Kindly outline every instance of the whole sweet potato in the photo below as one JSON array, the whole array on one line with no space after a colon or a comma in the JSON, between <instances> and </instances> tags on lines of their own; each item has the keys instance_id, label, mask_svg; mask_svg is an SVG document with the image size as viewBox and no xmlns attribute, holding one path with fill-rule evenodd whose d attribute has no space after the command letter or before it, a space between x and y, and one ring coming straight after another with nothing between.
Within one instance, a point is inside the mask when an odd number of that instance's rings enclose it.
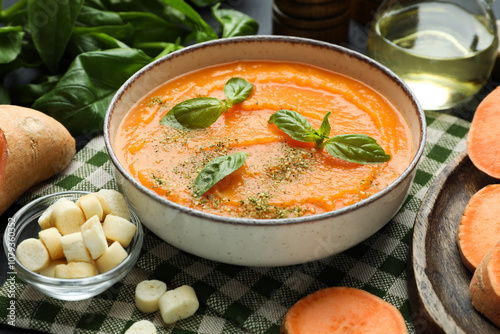
<instances>
[{"instance_id":1,"label":"whole sweet potato","mask_svg":"<svg viewBox=\"0 0 500 334\"><path fill-rule=\"evenodd\" d=\"M72 159L75 153L75 140L62 124L51 117L33 109L9 105L0 105L0 215L21 195L34 185L62 171Z\"/></svg>"}]
</instances>

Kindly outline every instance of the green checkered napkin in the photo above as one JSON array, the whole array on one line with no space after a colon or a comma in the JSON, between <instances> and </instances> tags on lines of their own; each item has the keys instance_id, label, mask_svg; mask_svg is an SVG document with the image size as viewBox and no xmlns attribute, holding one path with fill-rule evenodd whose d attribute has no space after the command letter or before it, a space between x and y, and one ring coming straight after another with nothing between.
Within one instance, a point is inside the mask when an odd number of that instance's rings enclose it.
<instances>
[{"instance_id":1,"label":"green checkered napkin","mask_svg":"<svg viewBox=\"0 0 500 334\"><path fill-rule=\"evenodd\" d=\"M135 321L146 319L154 321L159 333L279 333L280 321L289 307L302 297L319 289L332 286L346 286L364 289L382 298L397 307L405 317L410 333L414 332L408 298L406 265L409 255L409 248L414 220L419 206L433 179L451 159L466 148L466 136L470 124L453 116L435 113L427 113L428 137L424 158L421 162L409 195L402 209L381 231L362 243L340 254L321 260L301 265L268 268L235 266L209 261L176 249L146 230L142 254L136 266L127 277L102 294L87 300L75 302L61 301L47 297L18 279L15 284L16 326L52 333L122 333ZM103 137L99 136L91 141L75 156L74 160L63 173L39 186L21 199L21 205L41 195L68 190L96 191L101 188L116 188L108 157L105 151ZM185 284L193 286L200 301L200 307L194 316L169 326L164 325L158 312L153 314L143 314L134 306L134 293L136 284L143 280L156 278L163 281L172 288ZM0 291L0 321L8 324L7 309L10 304L9 294L11 288L7 282Z\"/></svg>"}]
</instances>

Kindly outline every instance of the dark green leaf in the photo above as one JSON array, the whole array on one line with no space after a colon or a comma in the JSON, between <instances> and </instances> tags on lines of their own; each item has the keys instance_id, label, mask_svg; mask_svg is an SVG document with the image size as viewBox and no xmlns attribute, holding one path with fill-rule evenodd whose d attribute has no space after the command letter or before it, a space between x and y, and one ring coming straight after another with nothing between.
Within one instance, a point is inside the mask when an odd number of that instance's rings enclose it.
<instances>
[{"instance_id":1,"label":"dark green leaf","mask_svg":"<svg viewBox=\"0 0 500 334\"><path fill-rule=\"evenodd\" d=\"M119 14L115 12L105 10L101 10L85 5L84 5L80 11L75 22L75 26L80 26L93 27L100 26L119 25L123 25L124 23Z\"/></svg>"},{"instance_id":2,"label":"dark green leaf","mask_svg":"<svg viewBox=\"0 0 500 334\"><path fill-rule=\"evenodd\" d=\"M120 48L103 51L88 52L81 54L76 58L62 78L51 91L35 101L32 107L48 114L61 122L75 136L88 133L102 131L104 117L108 106L117 89L133 74L153 60L140 50Z\"/></svg>"},{"instance_id":3,"label":"dark green leaf","mask_svg":"<svg viewBox=\"0 0 500 334\"><path fill-rule=\"evenodd\" d=\"M339 135L331 138L324 143L325 147L329 153L333 156L349 162L352 162L360 164L381 163L390 160L391 156L385 153L382 147L378 144L374 138L363 134L347 134L343 135Z\"/></svg>"},{"instance_id":4,"label":"dark green leaf","mask_svg":"<svg viewBox=\"0 0 500 334\"><path fill-rule=\"evenodd\" d=\"M12 27L0 27L0 64L5 64L10 62L17 58L17 57L21 51L22 45L22 39L24 35L23 30L21 26L16 26Z\"/></svg>"},{"instance_id":5,"label":"dark green leaf","mask_svg":"<svg viewBox=\"0 0 500 334\"><path fill-rule=\"evenodd\" d=\"M202 170L195 180L193 190L193 195L196 197L200 197L218 182L238 169L244 164L247 156L245 152L239 152L233 154L219 157L208 163Z\"/></svg>"},{"instance_id":6,"label":"dark green leaf","mask_svg":"<svg viewBox=\"0 0 500 334\"><path fill-rule=\"evenodd\" d=\"M217 39L218 37L211 27L206 23L196 11L183 0L161 0L166 4L170 6L185 15L186 19L184 23L188 26L195 31L196 35L197 42L202 42Z\"/></svg>"},{"instance_id":7,"label":"dark green leaf","mask_svg":"<svg viewBox=\"0 0 500 334\"><path fill-rule=\"evenodd\" d=\"M131 24L129 23L121 25L99 26L95 27L74 27L73 29L72 36L75 36L84 34L99 33L103 33L108 35L125 43L133 41L134 34L134 30Z\"/></svg>"},{"instance_id":8,"label":"dark green leaf","mask_svg":"<svg viewBox=\"0 0 500 334\"><path fill-rule=\"evenodd\" d=\"M180 44L179 46L178 40L176 43L161 43L164 45L164 49L154 58L157 59L158 59L172 52L179 50L183 48Z\"/></svg>"},{"instance_id":9,"label":"dark green leaf","mask_svg":"<svg viewBox=\"0 0 500 334\"><path fill-rule=\"evenodd\" d=\"M43 78L39 83L22 84L14 87L11 94L13 101L17 104L27 105L31 105L33 101L37 99L50 91L57 83L61 77L60 75L54 75Z\"/></svg>"},{"instance_id":10,"label":"dark green leaf","mask_svg":"<svg viewBox=\"0 0 500 334\"><path fill-rule=\"evenodd\" d=\"M216 4L216 5L212 7L212 11L213 15L222 26L222 38L249 35L253 35L257 34L259 27L258 23L251 17L236 10L230 9L218 9L220 4Z\"/></svg>"},{"instance_id":11,"label":"dark green leaf","mask_svg":"<svg viewBox=\"0 0 500 334\"><path fill-rule=\"evenodd\" d=\"M177 120L181 125L187 128L194 129L204 128L209 126L216 122L217 120L228 108L221 100L211 97L199 97L197 98L189 99L174 106L172 109Z\"/></svg>"},{"instance_id":12,"label":"dark green leaf","mask_svg":"<svg viewBox=\"0 0 500 334\"><path fill-rule=\"evenodd\" d=\"M83 34L72 36L68 44L67 49L68 54L73 58L82 53L87 52L105 50L117 48L129 48L126 44L104 33L92 32L94 33Z\"/></svg>"},{"instance_id":13,"label":"dark green leaf","mask_svg":"<svg viewBox=\"0 0 500 334\"><path fill-rule=\"evenodd\" d=\"M11 102L10 96L9 95L9 91L4 86L0 86L0 104L10 104Z\"/></svg>"},{"instance_id":14,"label":"dark green leaf","mask_svg":"<svg viewBox=\"0 0 500 334\"><path fill-rule=\"evenodd\" d=\"M236 77L233 77L227 81L224 87L224 93L226 98L233 106L244 101L248 98L252 91L253 87L251 83L244 79Z\"/></svg>"},{"instance_id":15,"label":"dark green leaf","mask_svg":"<svg viewBox=\"0 0 500 334\"><path fill-rule=\"evenodd\" d=\"M298 113L294 111L286 110L278 110L269 119L268 123L277 125L277 127L283 131L293 139L304 142L312 142L319 137L318 135L309 122L305 117Z\"/></svg>"},{"instance_id":16,"label":"dark green leaf","mask_svg":"<svg viewBox=\"0 0 500 334\"><path fill-rule=\"evenodd\" d=\"M42 59L48 68L54 72L57 70L59 63L69 41L75 21L84 1L82 0L60 1L48 2L44 0L28 0L28 26L35 46Z\"/></svg>"},{"instance_id":17,"label":"dark green leaf","mask_svg":"<svg viewBox=\"0 0 500 334\"><path fill-rule=\"evenodd\" d=\"M119 14L123 21L131 24L134 31L134 35L133 46L136 47L138 43L153 42L175 42L179 37L183 39L188 35L189 31L183 27L179 25L171 23L156 15L151 13L137 12L121 12Z\"/></svg>"}]
</instances>

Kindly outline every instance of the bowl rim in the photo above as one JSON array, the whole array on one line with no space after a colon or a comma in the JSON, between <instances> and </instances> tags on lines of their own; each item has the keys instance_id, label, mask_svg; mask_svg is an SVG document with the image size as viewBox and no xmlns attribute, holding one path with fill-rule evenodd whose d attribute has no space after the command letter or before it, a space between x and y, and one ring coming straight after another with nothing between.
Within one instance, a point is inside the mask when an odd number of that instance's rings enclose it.
<instances>
[{"instance_id":1,"label":"bowl rim","mask_svg":"<svg viewBox=\"0 0 500 334\"><path fill-rule=\"evenodd\" d=\"M390 193L402 183L413 173L421 159L425 146L427 134L425 114L418 100L403 80L388 68L365 55L342 46L316 40L300 37L269 35L256 35L254 36L243 36L217 39L192 45L173 52L155 60L142 68L134 74L117 90L110 103L106 112L103 129L105 147L112 163L124 178L145 195L157 202L188 215L232 225L259 226L292 225L317 221L343 215L356 210L361 207L367 206ZM418 148L408 167L392 182L386 187L372 196L345 207L328 212L299 217L271 219L241 218L221 216L200 211L175 203L149 190L127 172L118 160L112 148L109 129L115 106L126 92L128 87L147 72L160 64L200 49L240 42L261 43L279 42L297 44L305 44L331 50L362 61L375 68L397 84L410 99L418 114L420 138Z\"/></svg>"},{"instance_id":2,"label":"bowl rim","mask_svg":"<svg viewBox=\"0 0 500 334\"><path fill-rule=\"evenodd\" d=\"M89 277L73 279L68 279L56 278L42 275L27 268L21 264L15 254L16 250L14 248L15 270L16 274L25 279L29 280L30 283L40 284L46 287L53 286L58 286L69 285L74 287L92 285L111 281L120 275L122 269L128 272L135 267L135 264L139 257L141 252L144 236L142 224L136 213L130 210L131 217L137 228L134 235L137 239L128 253L127 258L111 270ZM10 245L9 234L7 230L10 223L17 224L19 218L32 208L41 202L52 197L71 195L86 195L94 192L71 190L69 191L57 192L48 194L31 201L22 207L9 219L3 239L3 244L5 255L8 259L10 253L9 249ZM15 244L18 244L18 229L15 225L14 228ZM26 224L34 223L36 221L31 221Z\"/></svg>"}]
</instances>

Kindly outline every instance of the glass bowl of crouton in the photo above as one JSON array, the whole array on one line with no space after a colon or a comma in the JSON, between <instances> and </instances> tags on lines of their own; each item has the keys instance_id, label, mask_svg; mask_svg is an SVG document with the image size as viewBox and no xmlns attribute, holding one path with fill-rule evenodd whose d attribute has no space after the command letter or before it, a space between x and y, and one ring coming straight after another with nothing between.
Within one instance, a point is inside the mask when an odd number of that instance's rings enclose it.
<instances>
[{"instance_id":1,"label":"glass bowl of crouton","mask_svg":"<svg viewBox=\"0 0 500 334\"><path fill-rule=\"evenodd\" d=\"M139 257L143 241L143 231L139 218L128 208L128 204L122 194L114 190L103 189L97 192L70 191L51 194L37 199L22 207L9 221L5 230L3 244L10 272L48 296L63 300L83 300L105 292L129 273L133 268Z\"/></svg>"}]
</instances>

